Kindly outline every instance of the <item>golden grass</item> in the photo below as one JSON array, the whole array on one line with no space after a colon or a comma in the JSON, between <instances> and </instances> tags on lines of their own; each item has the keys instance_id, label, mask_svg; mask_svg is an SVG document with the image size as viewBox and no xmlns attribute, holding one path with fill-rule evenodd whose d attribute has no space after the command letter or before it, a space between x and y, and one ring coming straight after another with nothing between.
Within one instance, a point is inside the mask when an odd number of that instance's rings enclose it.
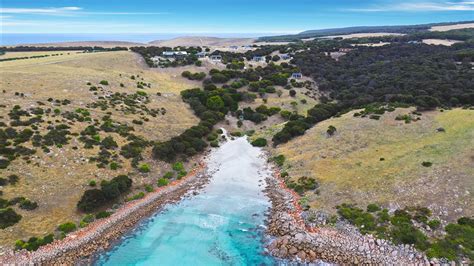
<instances>
[{"instance_id":1,"label":"golden grass","mask_svg":"<svg viewBox=\"0 0 474 266\"><path fill-rule=\"evenodd\" d=\"M439 215L448 219L462 215L472 215L474 211L473 197L474 189L474 114L472 110L462 110L458 109L442 112L432 112L424 113L421 120L408 124L394 119L397 114L409 113L408 109L398 109L394 112L385 114L379 121L363 118L353 118L352 112L341 117L324 121L308 131L304 136L297 138L277 148L276 152L286 156L291 167L287 170L294 179L305 175L317 178L321 186L319 195L308 193L312 206L334 212L334 206L345 202L363 205L374 202L388 206L421 205L430 207ZM338 130L334 137L326 137L326 131L329 125L335 126ZM433 162L433 167L424 167L420 164L424 161ZM436 132L438 127L446 128L446 133Z\"/></svg>"},{"instance_id":2,"label":"golden grass","mask_svg":"<svg viewBox=\"0 0 474 266\"><path fill-rule=\"evenodd\" d=\"M38 106L37 101L45 103L41 108L58 108L62 111L72 111L79 107L85 108L87 104L98 100L98 96L89 91L88 81L97 87L100 80L107 80L110 85L104 86L104 91L111 93L119 92L134 93L138 90L135 82L142 81L152 85L145 90L150 97L149 108L165 108L167 113L154 118L140 126L132 124L131 120L141 118L140 114L125 114L112 108L105 111L98 109L90 109L92 119L99 119L111 111L113 120L127 123L135 128L134 134L144 137L149 140L163 141L179 134L199 121L178 94L181 90L193 87L195 85L169 72L145 67L140 57L132 52L118 52L84 53L73 53L61 56L0 62L0 104L7 106L0 109L0 121L9 122L7 112L15 105L20 105L23 109ZM140 189L145 184L154 183L169 166L151 159L151 147L143 153L144 161L150 164L152 170L150 174L139 174L131 166L128 160L121 161L122 168L116 171L97 168L95 164L88 162L88 157L97 156L98 148L89 150L81 148L85 145L73 137L69 144L60 149L53 147L50 154L45 154L38 148L29 165L23 159L16 159L7 170L0 170L0 177L15 174L21 177L19 183L14 186L6 186L2 189L4 193L2 197L8 199L18 196L24 196L39 203L39 207L33 211L25 211L14 207L23 217L19 223L1 231L0 246L11 246L15 240L44 235L53 232L58 225L67 221L79 221L82 214L76 211L76 204L85 189L89 189L88 180L96 180L98 184L103 180L107 180L119 174L132 173L131 177L134 181L134 189ZM66 106L54 106L46 100L50 97L61 100L68 99L73 102ZM89 124L77 122L71 125L71 132L78 133ZM101 138L111 134L120 146L128 142L116 133L108 134L101 132ZM40 128L41 133L45 132L47 124L43 123ZM25 97L15 96L15 92L25 93ZM131 75L141 76L135 80L130 79ZM53 121L62 117L49 117ZM79 150L73 150L72 146L78 146ZM120 87L120 83L124 83L124 87ZM162 96L155 95L159 91ZM44 52L33 52L39 54Z\"/></svg>"}]
</instances>

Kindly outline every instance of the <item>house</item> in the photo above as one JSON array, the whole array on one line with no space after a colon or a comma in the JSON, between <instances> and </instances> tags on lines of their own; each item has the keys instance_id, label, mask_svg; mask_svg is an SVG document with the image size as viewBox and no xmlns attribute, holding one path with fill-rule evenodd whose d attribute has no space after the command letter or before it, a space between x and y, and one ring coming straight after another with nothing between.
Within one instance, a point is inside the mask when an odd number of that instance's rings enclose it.
<instances>
[{"instance_id":1,"label":"house","mask_svg":"<svg viewBox=\"0 0 474 266\"><path fill-rule=\"evenodd\" d=\"M346 53L351 51L354 49L350 48L340 48L339 51L340 52Z\"/></svg>"},{"instance_id":2,"label":"house","mask_svg":"<svg viewBox=\"0 0 474 266\"><path fill-rule=\"evenodd\" d=\"M291 59L291 56L287 54L281 54L280 57L282 60L287 60Z\"/></svg>"},{"instance_id":3,"label":"house","mask_svg":"<svg viewBox=\"0 0 474 266\"><path fill-rule=\"evenodd\" d=\"M162 54L163 57L183 57L187 56L187 52L185 51L164 51Z\"/></svg>"},{"instance_id":4,"label":"house","mask_svg":"<svg viewBox=\"0 0 474 266\"><path fill-rule=\"evenodd\" d=\"M150 59L152 60L154 64L158 64L160 59L158 56L155 56Z\"/></svg>"},{"instance_id":5,"label":"house","mask_svg":"<svg viewBox=\"0 0 474 266\"><path fill-rule=\"evenodd\" d=\"M303 75L301 74L303 73L297 72L293 73L292 72L291 78L294 79L301 79Z\"/></svg>"},{"instance_id":6,"label":"house","mask_svg":"<svg viewBox=\"0 0 474 266\"><path fill-rule=\"evenodd\" d=\"M260 56L254 56L252 60L252 61L259 62L264 62L266 61L265 58L266 57Z\"/></svg>"},{"instance_id":7,"label":"house","mask_svg":"<svg viewBox=\"0 0 474 266\"><path fill-rule=\"evenodd\" d=\"M220 55L211 55L210 58L211 61L220 61L222 60L222 56Z\"/></svg>"},{"instance_id":8,"label":"house","mask_svg":"<svg viewBox=\"0 0 474 266\"><path fill-rule=\"evenodd\" d=\"M162 51L162 56L165 57L173 57L174 55L174 51L164 51L163 53Z\"/></svg>"},{"instance_id":9,"label":"house","mask_svg":"<svg viewBox=\"0 0 474 266\"><path fill-rule=\"evenodd\" d=\"M199 58L205 58L207 55L207 53L205 52L199 52L195 55Z\"/></svg>"}]
</instances>

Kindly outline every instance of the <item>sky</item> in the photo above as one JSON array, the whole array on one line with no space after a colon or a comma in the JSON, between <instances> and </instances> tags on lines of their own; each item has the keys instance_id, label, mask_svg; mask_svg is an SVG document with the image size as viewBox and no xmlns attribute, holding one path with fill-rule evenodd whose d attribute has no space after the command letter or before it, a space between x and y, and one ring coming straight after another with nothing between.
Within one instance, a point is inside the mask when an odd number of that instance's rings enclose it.
<instances>
[{"instance_id":1,"label":"sky","mask_svg":"<svg viewBox=\"0 0 474 266\"><path fill-rule=\"evenodd\" d=\"M398 1L380 0L237 0L182 0L176 1L146 0L13 0L0 0L1 33L188 33L201 34L224 33L259 33L274 34L297 33L305 30L354 26L389 25L401 25L474 20L474 0L402 0Z\"/></svg>"}]
</instances>

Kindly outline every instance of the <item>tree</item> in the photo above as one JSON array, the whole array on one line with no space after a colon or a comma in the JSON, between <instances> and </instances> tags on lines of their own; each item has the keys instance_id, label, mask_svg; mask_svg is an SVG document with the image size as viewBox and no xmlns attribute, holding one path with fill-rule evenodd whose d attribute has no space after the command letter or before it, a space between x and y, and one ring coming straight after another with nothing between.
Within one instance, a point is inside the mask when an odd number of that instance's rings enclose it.
<instances>
[{"instance_id":1,"label":"tree","mask_svg":"<svg viewBox=\"0 0 474 266\"><path fill-rule=\"evenodd\" d=\"M0 228L3 229L4 229L15 224L21 220L22 216L18 214L11 208L8 208L4 209L0 209Z\"/></svg>"},{"instance_id":2,"label":"tree","mask_svg":"<svg viewBox=\"0 0 474 266\"><path fill-rule=\"evenodd\" d=\"M209 109L216 111L221 110L224 106L224 102L221 97L216 95L209 98L208 97L207 104L206 104Z\"/></svg>"},{"instance_id":3,"label":"tree","mask_svg":"<svg viewBox=\"0 0 474 266\"><path fill-rule=\"evenodd\" d=\"M295 97L296 95L296 91L293 89L292 88L289 92L289 94L291 97Z\"/></svg>"}]
</instances>

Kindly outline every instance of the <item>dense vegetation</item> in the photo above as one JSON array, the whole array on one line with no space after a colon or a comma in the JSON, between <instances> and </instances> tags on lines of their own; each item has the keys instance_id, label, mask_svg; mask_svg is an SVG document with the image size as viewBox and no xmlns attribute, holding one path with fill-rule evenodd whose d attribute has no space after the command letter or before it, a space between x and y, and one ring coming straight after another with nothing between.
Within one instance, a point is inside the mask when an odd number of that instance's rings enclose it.
<instances>
[{"instance_id":1,"label":"dense vegetation","mask_svg":"<svg viewBox=\"0 0 474 266\"><path fill-rule=\"evenodd\" d=\"M307 117L295 117L286 124L283 130L273 137L274 144L286 142L294 136L302 135L313 124L347 110L373 105L389 104L396 106L415 106L421 111L441 107L473 106L474 102L474 74L471 63L474 59L474 43L457 44L450 47L445 47L416 44L399 43L380 47L360 47L335 60L322 51L321 46L325 47L329 44L339 45L332 41L315 41L307 44L311 49L296 53L292 62L300 68L304 75L310 76L317 82L319 89L327 94L330 98L322 97L322 103L309 110ZM323 102L336 102L328 105Z\"/></svg>"},{"instance_id":2,"label":"dense vegetation","mask_svg":"<svg viewBox=\"0 0 474 266\"><path fill-rule=\"evenodd\" d=\"M379 238L388 239L392 241L396 244L412 244L418 249L426 252L429 257L442 257L451 260L455 260L462 257L471 259L474 259L474 219L465 217L458 219L457 223L451 223L444 227L446 234L444 237L429 237L426 232L435 232L443 229L439 220L431 218L431 212L429 209L420 207L408 207L404 209L398 209L391 215L387 209L383 209L374 204L367 205L367 211L349 204L343 204L337 207L338 214L345 219L359 228L362 233L370 233L375 235Z\"/></svg>"},{"instance_id":3,"label":"dense vegetation","mask_svg":"<svg viewBox=\"0 0 474 266\"><path fill-rule=\"evenodd\" d=\"M206 90L198 89L191 89L182 91L181 96L191 107L196 115L202 120L198 125L192 127L184 132L179 136L175 137L168 141L156 144L153 149L153 154L155 158L170 162L176 159L177 156L182 155L190 156L194 155L198 152L203 151L208 145L202 138L210 134L214 125L223 119L225 115L230 111L236 111L238 107L238 102L242 100L242 93L238 92L234 89L230 88L217 88L214 86L208 86Z\"/></svg>"},{"instance_id":4,"label":"dense vegetation","mask_svg":"<svg viewBox=\"0 0 474 266\"><path fill-rule=\"evenodd\" d=\"M108 203L116 201L122 194L128 192L132 184L132 180L128 176L124 175L120 175L116 177L109 181L102 181L100 189L92 189L86 190L77 205L78 209L85 212L89 212L94 211Z\"/></svg>"},{"instance_id":5,"label":"dense vegetation","mask_svg":"<svg viewBox=\"0 0 474 266\"><path fill-rule=\"evenodd\" d=\"M412 34L417 33L424 33L428 31L431 27L464 23L472 23L472 21L464 21L466 22L444 23L435 23L415 25L386 26L361 26L341 28L328 29L316 30L310 30L302 32L297 34L291 35L271 36L258 38L261 41L298 41L302 39L309 38L329 36L336 35L353 34L360 33L376 33L380 32Z\"/></svg>"},{"instance_id":6,"label":"dense vegetation","mask_svg":"<svg viewBox=\"0 0 474 266\"><path fill-rule=\"evenodd\" d=\"M49 46L50 47L42 46L39 47L35 46L13 46L11 47L0 47L0 51L11 52L21 52L48 51L86 51L90 52L95 51L115 51L128 50L128 48L124 47L119 47L107 48L96 46L71 46L67 47Z\"/></svg>"}]
</instances>

